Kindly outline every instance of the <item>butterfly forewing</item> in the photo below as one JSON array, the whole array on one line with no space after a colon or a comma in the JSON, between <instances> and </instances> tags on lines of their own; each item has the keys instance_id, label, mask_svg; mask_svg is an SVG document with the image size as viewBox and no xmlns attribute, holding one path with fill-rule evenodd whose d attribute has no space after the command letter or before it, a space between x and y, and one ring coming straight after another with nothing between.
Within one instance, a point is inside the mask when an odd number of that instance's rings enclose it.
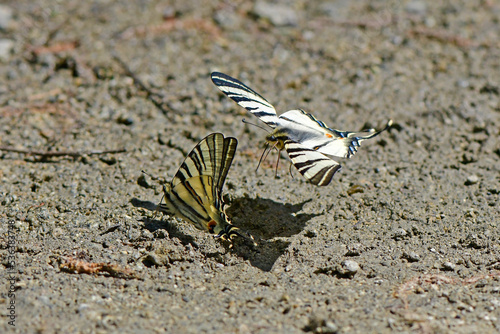
<instances>
[{"instance_id":1,"label":"butterfly forewing","mask_svg":"<svg viewBox=\"0 0 500 334\"><path fill-rule=\"evenodd\" d=\"M222 92L241 106L259 118L264 122L271 127L276 127L278 121L275 108L264 98L259 94L238 80L222 73L216 72L212 72L211 77L213 82Z\"/></svg>"}]
</instances>

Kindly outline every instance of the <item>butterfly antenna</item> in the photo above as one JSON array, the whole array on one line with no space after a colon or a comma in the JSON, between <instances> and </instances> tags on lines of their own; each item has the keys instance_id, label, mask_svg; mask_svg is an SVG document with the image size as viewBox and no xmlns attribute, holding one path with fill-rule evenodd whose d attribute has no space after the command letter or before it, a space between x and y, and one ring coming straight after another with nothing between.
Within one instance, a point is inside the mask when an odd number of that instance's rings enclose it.
<instances>
[{"instance_id":1,"label":"butterfly antenna","mask_svg":"<svg viewBox=\"0 0 500 334\"><path fill-rule=\"evenodd\" d=\"M156 218L157 215L160 210L161 205L165 196L165 187L163 184L164 193L162 197L161 198L160 202L157 206L156 209L153 214L153 218Z\"/></svg>"},{"instance_id":2,"label":"butterfly antenna","mask_svg":"<svg viewBox=\"0 0 500 334\"><path fill-rule=\"evenodd\" d=\"M242 119L242 122L246 124L252 125L261 129L267 132L268 133L270 133L270 131L264 127L260 125L249 122L244 119Z\"/></svg>"},{"instance_id":3,"label":"butterfly antenna","mask_svg":"<svg viewBox=\"0 0 500 334\"><path fill-rule=\"evenodd\" d=\"M251 235L247 233L244 234L237 232L234 233L237 235L247 242L251 244L255 247L259 245L255 242L255 241L254 237Z\"/></svg>"},{"instance_id":4,"label":"butterfly antenna","mask_svg":"<svg viewBox=\"0 0 500 334\"><path fill-rule=\"evenodd\" d=\"M266 151L269 147L269 143L266 142L264 150L262 153L261 157L260 157L258 165L255 171L257 172L257 171L260 166L262 161L263 161L264 155L266 152ZM270 151L269 149L268 153ZM266 156L267 158L267 155Z\"/></svg>"},{"instance_id":5,"label":"butterfly antenna","mask_svg":"<svg viewBox=\"0 0 500 334\"><path fill-rule=\"evenodd\" d=\"M150 174L143 170L141 170L142 173L148 176L152 179L156 181L158 180L158 178Z\"/></svg>"}]
</instances>

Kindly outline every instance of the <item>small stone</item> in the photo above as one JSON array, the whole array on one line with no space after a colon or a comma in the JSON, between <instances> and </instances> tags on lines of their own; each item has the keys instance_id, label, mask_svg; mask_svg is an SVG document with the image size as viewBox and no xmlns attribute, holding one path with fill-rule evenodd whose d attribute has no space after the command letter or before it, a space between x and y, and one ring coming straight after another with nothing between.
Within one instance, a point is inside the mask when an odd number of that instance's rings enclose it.
<instances>
[{"instance_id":1,"label":"small stone","mask_svg":"<svg viewBox=\"0 0 500 334\"><path fill-rule=\"evenodd\" d=\"M476 175L474 174L467 177L466 183L465 181L465 185L471 185L475 184L479 182L479 177Z\"/></svg>"},{"instance_id":2,"label":"small stone","mask_svg":"<svg viewBox=\"0 0 500 334\"><path fill-rule=\"evenodd\" d=\"M298 23L298 18L297 14L293 9L288 6L265 2L263 1L258 1L254 7L254 13L258 16L267 19L275 26L296 26Z\"/></svg>"},{"instance_id":3,"label":"small stone","mask_svg":"<svg viewBox=\"0 0 500 334\"><path fill-rule=\"evenodd\" d=\"M364 246L358 243L354 244L352 244L347 246L347 253L344 255L347 256L359 256L364 250Z\"/></svg>"},{"instance_id":4,"label":"small stone","mask_svg":"<svg viewBox=\"0 0 500 334\"><path fill-rule=\"evenodd\" d=\"M155 231L154 230L153 236L154 234L155 238L161 239L165 239L169 237L169 234L167 230L163 229L159 229Z\"/></svg>"},{"instance_id":5,"label":"small stone","mask_svg":"<svg viewBox=\"0 0 500 334\"><path fill-rule=\"evenodd\" d=\"M410 262L416 262L420 261L420 256L416 253L412 251L413 252L404 253L403 256L405 258Z\"/></svg>"},{"instance_id":6,"label":"small stone","mask_svg":"<svg viewBox=\"0 0 500 334\"><path fill-rule=\"evenodd\" d=\"M81 313L89 309L90 309L90 305L88 304L83 303L78 306L77 311L79 313Z\"/></svg>"},{"instance_id":7,"label":"small stone","mask_svg":"<svg viewBox=\"0 0 500 334\"><path fill-rule=\"evenodd\" d=\"M339 329L337 325L333 322L329 320L326 320L324 324L323 331L321 332L326 333L336 333L338 330Z\"/></svg>"},{"instance_id":8,"label":"small stone","mask_svg":"<svg viewBox=\"0 0 500 334\"><path fill-rule=\"evenodd\" d=\"M11 8L5 5L0 5L0 29L7 29L10 25L12 17L13 12Z\"/></svg>"},{"instance_id":9,"label":"small stone","mask_svg":"<svg viewBox=\"0 0 500 334\"><path fill-rule=\"evenodd\" d=\"M126 125L128 126L133 124L134 122L134 121L133 117L126 115L120 115L117 119L117 123L120 124Z\"/></svg>"},{"instance_id":10,"label":"small stone","mask_svg":"<svg viewBox=\"0 0 500 334\"><path fill-rule=\"evenodd\" d=\"M408 234L405 229L400 228L395 231L393 235L393 239L398 240L402 239L408 235Z\"/></svg>"},{"instance_id":11,"label":"small stone","mask_svg":"<svg viewBox=\"0 0 500 334\"><path fill-rule=\"evenodd\" d=\"M14 46L14 41L7 39L0 39L0 61L4 61L9 59L11 52Z\"/></svg>"},{"instance_id":12,"label":"small stone","mask_svg":"<svg viewBox=\"0 0 500 334\"><path fill-rule=\"evenodd\" d=\"M215 12L214 17L215 22L220 26L227 29L237 29L239 26L241 22L238 17L238 16L234 11L234 10L228 8L224 8Z\"/></svg>"},{"instance_id":13,"label":"small stone","mask_svg":"<svg viewBox=\"0 0 500 334\"><path fill-rule=\"evenodd\" d=\"M150 240L154 239L154 236L152 232L148 230L144 229L141 233L141 237L146 240Z\"/></svg>"},{"instance_id":14,"label":"small stone","mask_svg":"<svg viewBox=\"0 0 500 334\"><path fill-rule=\"evenodd\" d=\"M455 269L455 265L453 263L449 262L444 262L442 265L442 270L447 271L454 271Z\"/></svg>"},{"instance_id":15,"label":"small stone","mask_svg":"<svg viewBox=\"0 0 500 334\"><path fill-rule=\"evenodd\" d=\"M341 263L341 264L344 274L353 275L357 273L360 269L360 267L358 263L352 260L346 260Z\"/></svg>"},{"instance_id":16,"label":"small stone","mask_svg":"<svg viewBox=\"0 0 500 334\"><path fill-rule=\"evenodd\" d=\"M154 253L150 253L143 257L142 262L142 263L148 267L154 266L158 267L163 266L169 266L169 259L167 256Z\"/></svg>"},{"instance_id":17,"label":"small stone","mask_svg":"<svg viewBox=\"0 0 500 334\"><path fill-rule=\"evenodd\" d=\"M425 15L427 7L426 3L423 1L417 0L413 0L415 1L410 1L405 7L405 11L410 14L421 15Z\"/></svg>"}]
</instances>

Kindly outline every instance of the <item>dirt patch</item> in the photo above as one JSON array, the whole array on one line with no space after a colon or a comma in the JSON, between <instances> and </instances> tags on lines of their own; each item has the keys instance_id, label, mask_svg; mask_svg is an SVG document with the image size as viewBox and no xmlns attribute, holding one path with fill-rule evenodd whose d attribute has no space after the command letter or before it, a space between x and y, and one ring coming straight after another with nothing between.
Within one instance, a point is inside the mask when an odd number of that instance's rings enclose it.
<instances>
[{"instance_id":1,"label":"dirt patch","mask_svg":"<svg viewBox=\"0 0 500 334\"><path fill-rule=\"evenodd\" d=\"M15 328L4 307L1 332L145 332L198 333L202 332L263 333L425 332L491 333L500 331L500 268L499 195L500 191L499 4L493 1L453 3L446 1L427 2L414 0L405 3L360 1L253 3L223 3L214 1L146 2L7 1L0 10L0 77L0 210L3 276L2 306L15 301ZM255 171L266 133L240 120L259 121L219 92L210 79L211 71L221 71L244 81L275 105L279 113L302 107L330 126L342 130L377 129L393 118L394 127L365 143L326 187L311 186L283 160L275 177L275 152ZM258 248L237 240L232 247L185 223L131 204L133 198L149 209L161 200L160 183L142 175L141 170L169 181L185 155L203 136L216 131L239 139L238 150L224 189L233 223L255 236ZM9 253L12 249L16 267L12 271Z\"/></svg>"}]
</instances>

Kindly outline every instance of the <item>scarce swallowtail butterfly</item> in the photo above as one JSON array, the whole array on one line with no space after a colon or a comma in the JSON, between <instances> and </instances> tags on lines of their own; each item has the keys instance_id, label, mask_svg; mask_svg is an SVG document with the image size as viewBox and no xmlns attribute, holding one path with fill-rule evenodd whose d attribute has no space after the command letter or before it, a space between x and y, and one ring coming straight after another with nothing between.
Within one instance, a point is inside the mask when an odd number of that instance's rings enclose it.
<instances>
[{"instance_id":1,"label":"scarce swallowtail butterfly","mask_svg":"<svg viewBox=\"0 0 500 334\"><path fill-rule=\"evenodd\" d=\"M226 215L222 198L222 189L228 172L233 160L237 145L237 139L230 137L226 138L220 133L212 133L198 143L188 155L169 184L163 186L165 204L160 203L158 207L159 211L167 215L179 217L193 224L196 228L210 232L225 240L230 240L236 235L249 239L238 232L238 228L232 224Z\"/></svg>"},{"instance_id":2,"label":"scarce swallowtail butterfly","mask_svg":"<svg viewBox=\"0 0 500 334\"><path fill-rule=\"evenodd\" d=\"M379 131L371 130L358 132L342 131L330 128L324 123L318 120L312 115L302 110L289 110L278 117L275 108L265 98L238 80L222 73L214 72L210 76L214 84L227 96L256 116L274 130L266 138L267 143L280 151L285 149L292 163L305 178L312 183L319 186L328 185L334 175L342 166L327 156L346 158L351 158L356 152L362 141L375 137L392 126L392 119L388 122L385 128Z\"/></svg>"}]
</instances>

